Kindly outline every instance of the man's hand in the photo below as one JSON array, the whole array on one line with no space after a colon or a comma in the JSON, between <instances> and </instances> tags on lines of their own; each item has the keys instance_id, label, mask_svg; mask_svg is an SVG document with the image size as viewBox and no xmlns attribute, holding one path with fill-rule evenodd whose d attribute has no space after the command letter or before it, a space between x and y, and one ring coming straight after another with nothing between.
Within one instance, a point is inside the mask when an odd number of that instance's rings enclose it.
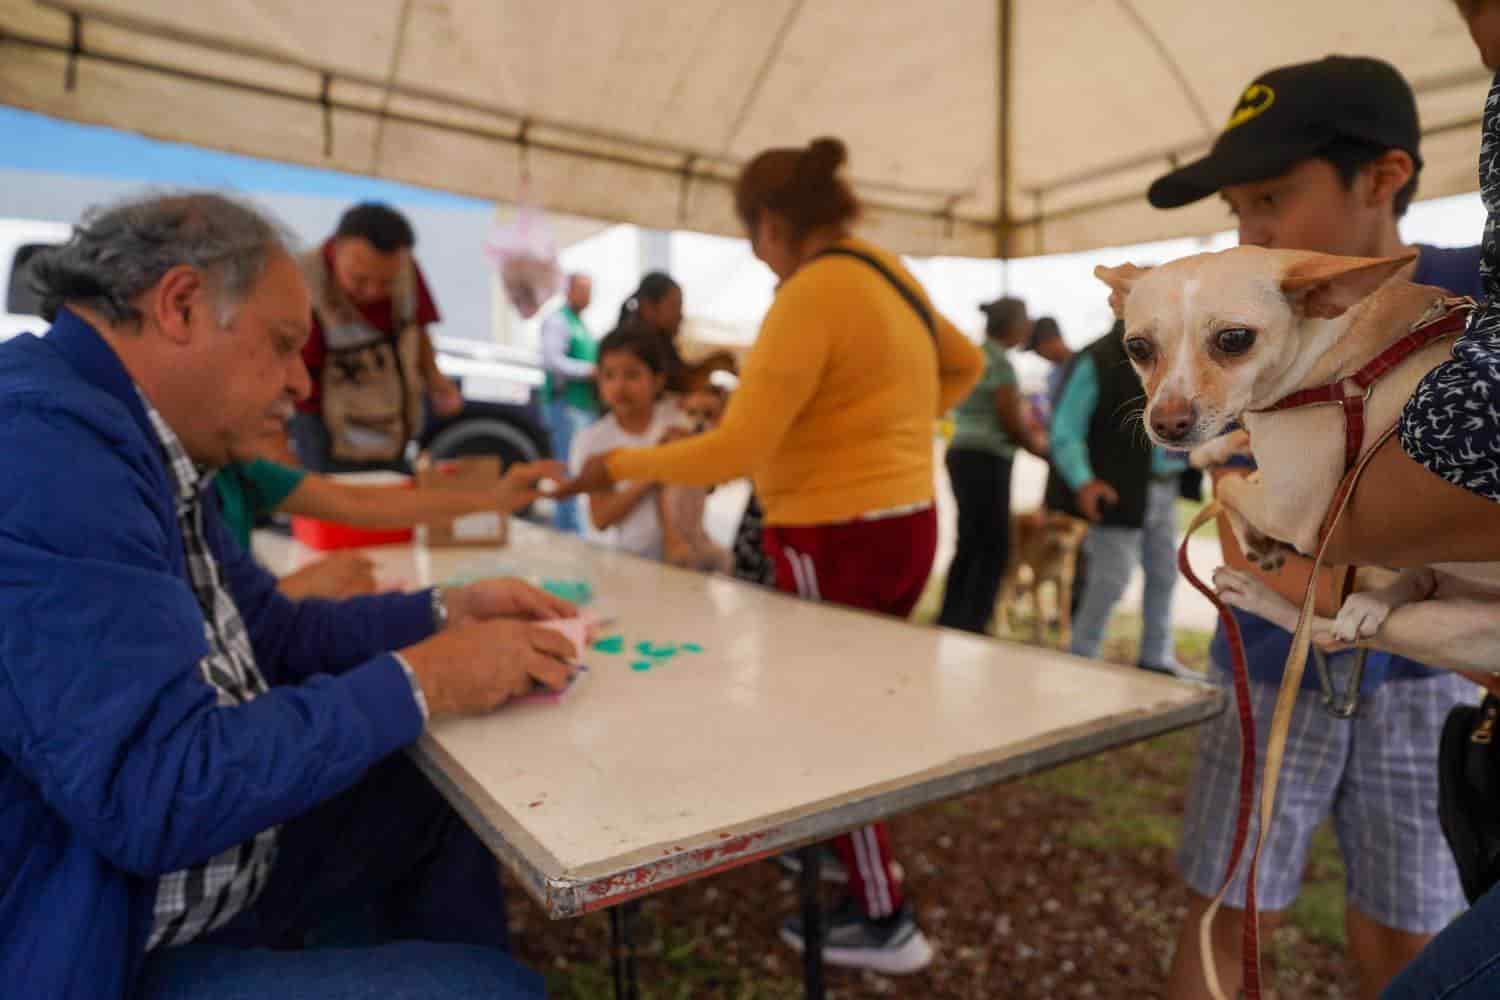
<instances>
[{"instance_id":1,"label":"man's hand","mask_svg":"<svg viewBox=\"0 0 1500 1000\"><path fill-rule=\"evenodd\" d=\"M1119 493L1108 483L1099 479L1093 479L1086 483L1078 490L1076 498L1079 511L1089 521L1097 523L1102 519L1104 506L1113 507L1119 503Z\"/></svg>"},{"instance_id":2,"label":"man's hand","mask_svg":"<svg viewBox=\"0 0 1500 1000\"><path fill-rule=\"evenodd\" d=\"M401 651L425 697L430 718L486 713L495 709L511 698L526 695L540 686L556 691L566 688L579 652L571 641L555 631L528 622L498 621L471 621L454 626L422 642Z\"/></svg>"},{"instance_id":3,"label":"man's hand","mask_svg":"<svg viewBox=\"0 0 1500 1000\"><path fill-rule=\"evenodd\" d=\"M457 415L463 408L464 400L457 384L439 373L431 379L427 388L435 414L440 417L449 417Z\"/></svg>"},{"instance_id":4,"label":"man's hand","mask_svg":"<svg viewBox=\"0 0 1500 1000\"><path fill-rule=\"evenodd\" d=\"M585 463L578 476L563 485L551 495L562 498L583 494L603 492L610 490L614 485L614 480L609 471L607 463L610 453L605 453L591 458Z\"/></svg>"},{"instance_id":5,"label":"man's hand","mask_svg":"<svg viewBox=\"0 0 1500 1000\"><path fill-rule=\"evenodd\" d=\"M375 593L377 588L374 572L374 564L369 557L357 551L342 551L326 557L278 580L278 589L287 597L293 600L317 598L338 600Z\"/></svg>"},{"instance_id":6,"label":"man's hand","mask_svg":"<svg viewBox=\"0 0 1500 1000\"><path fill-rule=\"evenodd\" d=\"M514 464L507 470L496 490L497 508L508 513L524 508L544 495L539 488L544 479L561 485L568 477L567 466L560 461L545 460L535 462Z\"/></svg>"},{"instance_id":7,"label":"man's hand","mask_svg":"<svg viewBox=\"0 0 1500 1000\"><path fill-rule=\"evenodd\" d=\"M573 604L519 580L498 578L479 581L445 591L444 598L448 608L450 629L469 621L484 621L506 618L516 618L536 621L576 617L580 610Z\"/></svg>"}]
</instances>

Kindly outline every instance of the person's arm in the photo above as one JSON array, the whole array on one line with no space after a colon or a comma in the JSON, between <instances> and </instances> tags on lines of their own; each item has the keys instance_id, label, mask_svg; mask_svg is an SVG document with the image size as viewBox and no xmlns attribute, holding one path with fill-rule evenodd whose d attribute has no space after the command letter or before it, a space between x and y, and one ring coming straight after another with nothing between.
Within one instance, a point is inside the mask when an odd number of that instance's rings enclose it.
<instances>
[{"instance_id":1,"label":"person's arm","mask_svg":"<svg viewBox=\"0 0 1500 1000\"><path fill-rule=\"evenodd\" d=\"M639 482L605 491L592 492L587 495L591 523L596 530L603 531L617 524L626 518L657 489L657 483Z\"/></svg>"},{"instance_id":2,"label":"person's arm","mask_svg":"<svg viewBox=\"0 0 1500 1000\"><path fill-rule=\"evenodd\" d=\"M311 473L275 508L279 511L376 529L399 528L486 511L513 513L538 499L537 484L542 478L566 479L566 468L559 462L542 462L513 465L504 478L491 489L452 489L355 484Z\"/></svg>"},{"instance_id":3,"label":"person's arm","mask_svg":"<svg viewBox=\"0 0 1500 1000\"><path fill-rule=\"evenodd\" d=\"M419 331L419 364L425 388L437 415L445 417L455 415L463 409L463 398L457 383L442 373L437 363L435 348L426 326L422 326Z\"/></svg>"},{"instance_id":4,"label":"person's arm","mask_svg":"<svg viewBox=\"0 0 1500 1000\"><path fill-rule=\"evenodd\" d=\"M1085 356L1078 358L1056 401L1050 427L1051 462L1065 482L1076 494L1086 484L1094 479L1088 451L1088 430L1097 406L1099 389L1096 370L1092 357Z\"/></svg>"},{"instance_id":5,"label":"person's arm","mask_svg":"<svg viewBox=\"0 0 1500 1000\"><path fill-rule=\"evenodd\" d=\"M996 370L981 382L981 386L989 385L993 379L994 402L996 419L1010 440L1038 457L1046 459L1048 449L1046 435L1029 418L1026 403L1020 392L1014 372L1008 360L1002 358L996 362Z\"/></svg>"},{"instance_id":6,"label":"person's arm","mask_svg":"<svg viewBox=\"0 0 1500 1000\"><path fill-rule=\"evenodd\" d=\"M281 594L294 601L317 598L335 600L376 593L379 589L375 576L375 565L367 556L355 549L332 553L281 577L277 580L277 588Z\"/></svg>"},{"instance_id":7,"label":"person's arm","mask_svg":"<svg viewBox=\"0 0 1500 1000\"><path fill-rule=\"evenodd\" d=\"M968 396L983 373L985 364L983 353L947 319L934 311L939 373L939 395L937 417L945 414Z\"/></svg>"},{"instance_id":8,"label":"person's arm","mask_svg":"<svg viewBox=\"0 0 1500 1000\"><path fill-rule=\"evenodd\" d=\"M1500 562L1500 505L1441 478L1407 456L1395 436L1380 447L1356 486L1347 509L1329 537L1327 558L1329 562L1404 568L1443 562Z\"/></svg>"},{"instance_id":9,"label":"person's arm","mask_svg":"<svg viewBox=\"0 0 1500 1000\"><path fill-rule=\"evenodd\" d=\"M666 488L657 491L655 499L657 515L661 528L663 540L663 552L668 561L673 561L674 555L688 548L689 544L685 535L679 530L679 526L672 514L672 505L668 503Z\"/></svg>"},{"instance_id":10,"label":"person's arm","mask_svg":"<svg viewBox=\"0 0 1500 1000\"><path fill-rule=\"evenodd\" d=\"M833 330L807 298L816 290L791 284L779 294L764 322L719 428L655 448L621 450L611 454L607 464L613 481L647 481L709 487L747 475L773 453L818 386L828 356Z\"/></svg>"},{"instance_id":11,"label":"person's arm","mask_svg":"<svg viewBox=\"0 0 1500 1000\"><path fill-rule=\"evenodd\" d=\"M543 322L541 330L543 369L573 381L585 381L594 377L595 365L591 362L567 356L572 335L566 319L560 313L554 313Z\"/></svg>"},{"instance_id":12,"label":"person's arm","mask_svg":"<svg viewBox=\"0 0 1500 1000\"><path fill-rule=\"evenodd\" d=\"M424 388L438 417L454 416L463 410L464 401L457 384L442 373L438 365L435 348L429 329L431 325L440 321L441 317L419 265L413 260L412 265L417 303L413 320L418 328L418 366Z\"/></svg>"}]
</instances>

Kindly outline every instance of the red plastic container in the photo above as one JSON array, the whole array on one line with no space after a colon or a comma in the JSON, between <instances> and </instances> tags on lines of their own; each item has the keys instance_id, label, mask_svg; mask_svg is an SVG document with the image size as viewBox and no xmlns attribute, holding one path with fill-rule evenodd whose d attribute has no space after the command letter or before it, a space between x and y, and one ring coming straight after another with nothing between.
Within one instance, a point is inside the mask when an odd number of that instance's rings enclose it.
<instances>
[{"instance_id":1,"label":"red plastic container","mask_svg":"<svg viewBox=\"0 0 1500 1000\"><path fill-rule=\"evenodd\" d=\"M415 532L411 528L387 530L365 529L293 514L291 520L293 537L304 545L321 550L329 550L411 542Z\"/></svg>"},{"instance_id":2,"label":"red plastic container","mask_svg":"<svg viewBox=\"0 0 1500 1000\"><path fill-rule=\"evenodd\" d=\"M331 550L345 548L410 543L414 536L414 528L392 529L368 529L294 514L291 518L292 533L295 539L305 545L320 550ZM339 473L331 478L352 483L371 485L414 485L411 477L392 472Z\"/></svg>"}]
</instances>

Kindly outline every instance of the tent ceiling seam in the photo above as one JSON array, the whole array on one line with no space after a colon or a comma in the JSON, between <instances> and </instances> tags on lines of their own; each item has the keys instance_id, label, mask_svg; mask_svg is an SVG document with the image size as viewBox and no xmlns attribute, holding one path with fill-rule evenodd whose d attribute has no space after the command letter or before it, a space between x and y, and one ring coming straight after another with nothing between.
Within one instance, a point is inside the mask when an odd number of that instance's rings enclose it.
<instances>
[{"instance_id":1,"label":"tent ceiling seam","mask_svg":"<svg viewBox=\"0 0 1500 1000\"><path fill-rule=\"evenodd\" d=\"M775 62L782 50L793 26L800 16L807 0L795 0L789 7L758 68L721 147L721 152L727 155L739 137L769 77Z\"/></svg>"},{"instance_id":2,"label":"tent ceiling seam","mask_svg":"<svg viewBox=\"0 0 1500 1000\"><path fill-rule=\"evenodd\" d=\"M1167 68L1198 119L1199 126L1206 132L1216 132L1212 118L1192 87L1188 77L1163 41L1146 20L1131 0L1117 0L1120 7L1133 22L1155 51L1162 64Z\"/></svg>"},{"instance_id":3,"label":"tent ceiling seam","mask_svg":"<svg viewBox=\"0 0 1500 1000\"><path fill-rule=\"evenodd\" d=\"M386 116L392 97L392 89L395 85L404 48L411 7L411 0L402 0L396 23L395 34L382 92L373 140L371 144L369 170L377 173L384 149Z\"/></svg>"}]
</instances>

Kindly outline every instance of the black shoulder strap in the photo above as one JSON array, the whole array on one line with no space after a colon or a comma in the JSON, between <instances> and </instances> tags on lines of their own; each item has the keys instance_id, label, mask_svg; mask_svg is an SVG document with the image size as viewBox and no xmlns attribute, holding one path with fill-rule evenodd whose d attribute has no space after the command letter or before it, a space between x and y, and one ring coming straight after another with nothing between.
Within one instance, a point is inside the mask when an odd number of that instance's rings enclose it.
<instances>
[{"instance_id":1,"label":"black shoulder strap","mask_svg":"<svg viewBox=\"0 0 1500 1000\"><path fill-rule=\"evenodd\" d=\"M849 247L835 246L824 249L815 255L814 259L831 256L843 256L860 260L879 272L914 310L935 342L937 337L935 323L932 313L925 303L881 261L872 255Z\"/></svg>"}]
</instances>

